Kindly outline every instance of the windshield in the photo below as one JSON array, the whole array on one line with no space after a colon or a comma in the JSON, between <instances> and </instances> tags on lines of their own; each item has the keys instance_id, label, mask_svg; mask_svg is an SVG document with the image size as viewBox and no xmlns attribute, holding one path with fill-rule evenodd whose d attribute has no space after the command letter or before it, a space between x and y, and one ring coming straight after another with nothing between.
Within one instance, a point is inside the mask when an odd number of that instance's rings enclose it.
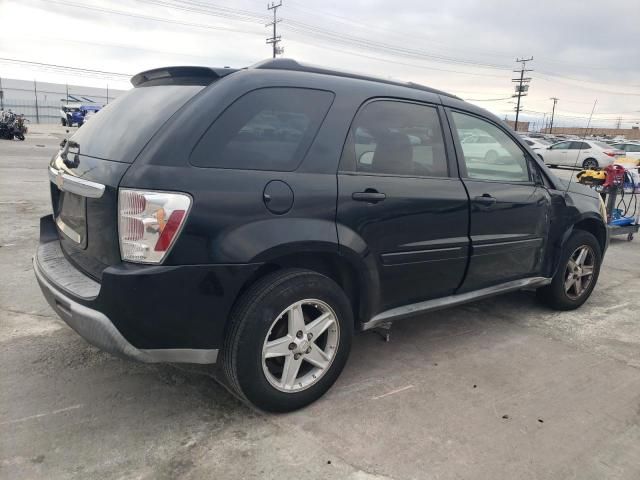
<instances>
[{"instance_id":1,"label":"windshield","mask_svg":"<svg viewBox=\"0 0 640 480\"><path fill-rule=\"evenodd\" d=\"M71 138L80 145L81 154L99 158L131 163L154 134L175 112L204 87L199 85L162 85L160 86L142 87L131 89L106 106L91 122L82 126Z\"/></svg>"},{"instance_id":2,"label":"windshield","mask_svg":"<svg viewBox=\"0 0 640 480\"><path fill-rule=\"evenodd\" d=\"M606 149L611 149L612 147L612 146L604 142L598 141L593 141L592 143L597 146Z\"/></svg>"}]
</instances>

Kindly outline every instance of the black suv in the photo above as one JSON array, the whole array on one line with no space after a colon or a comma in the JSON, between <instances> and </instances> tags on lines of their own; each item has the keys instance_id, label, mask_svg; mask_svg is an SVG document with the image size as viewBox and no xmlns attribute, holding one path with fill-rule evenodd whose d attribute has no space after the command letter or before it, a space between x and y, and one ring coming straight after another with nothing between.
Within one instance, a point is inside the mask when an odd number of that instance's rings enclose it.
<instances>
[{"instance_id":1,"label":"black suv","mask_svg":"<svg viewBox=\"0 0 640 480\"><path fill-rule=\"evenodd\" d=\"M519 137L494 116L453 96L430 88L302 65L280 58L239 70L195 67L161 68L133 76L133 88L105 108L64 143L49 165L53 215L41 218L41 240L33 266L44 295L61 318L93 345L117 355L146 362L221 363L229 386L238 396L265 410L282 411L297 409L319 398L336 380L347 360L354 331L372 329L402 318L522 288L534 288L547 303L561 310L579 307L595 287L608 238L601 201L590 189L558 180Z\"/></svg>"}]
</instances>

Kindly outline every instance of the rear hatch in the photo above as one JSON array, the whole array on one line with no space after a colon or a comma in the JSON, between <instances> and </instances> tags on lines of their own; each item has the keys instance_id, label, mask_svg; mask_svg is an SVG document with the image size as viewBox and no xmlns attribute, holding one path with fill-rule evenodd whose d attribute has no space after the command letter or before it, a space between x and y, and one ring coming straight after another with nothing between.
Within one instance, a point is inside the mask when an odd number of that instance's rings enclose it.
<instances>
[{"instance_id":1,"label":"rear hatch","mask_svg":"<svg viewBox=\"0 0 640 480\"><path fill-rule=\"evenodd\" d=\"M51 195L54 216L62 248L69 260L90 276L100 280L104 268L121 262L118 234L118 186L125 173L148 142L167 120L208 84L223 76L208 68L177 67L146 72L135 76L132 81L135 87L104 108L70 138L52 160L49 167Z\"/></svg>"}]
</instances>

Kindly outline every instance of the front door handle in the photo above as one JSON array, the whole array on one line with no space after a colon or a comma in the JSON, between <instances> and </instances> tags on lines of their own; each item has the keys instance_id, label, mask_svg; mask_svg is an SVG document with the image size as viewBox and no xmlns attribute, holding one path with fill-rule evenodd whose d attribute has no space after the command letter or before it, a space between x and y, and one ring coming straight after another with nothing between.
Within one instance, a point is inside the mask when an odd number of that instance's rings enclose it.
<instances>
[{"instance_id":1,"label":"front door handle","mask_svg":"<svg viewBox=\"0 0 640 480\"><path fill-rule=\"evenodd\" d=\"M352 195L352 199L356 201L360 201L372 203L376 203L382 201L386 199L386 195L383 193L381 193L374 189L367 189L363 192L354 192Z\"/></svg>"},{"instance_id":2,"label":"front door handle","mask_svg":"<svg viewBox=\"0 0 640 480\"><path fill-rule=\"evenodd\" d=\"M481 196L474 197L474 202L479 203L483 205L489 206L494 204L497 202L496 198L495 198L489 194L486 193Z\"/></svg>"}]
</instances>

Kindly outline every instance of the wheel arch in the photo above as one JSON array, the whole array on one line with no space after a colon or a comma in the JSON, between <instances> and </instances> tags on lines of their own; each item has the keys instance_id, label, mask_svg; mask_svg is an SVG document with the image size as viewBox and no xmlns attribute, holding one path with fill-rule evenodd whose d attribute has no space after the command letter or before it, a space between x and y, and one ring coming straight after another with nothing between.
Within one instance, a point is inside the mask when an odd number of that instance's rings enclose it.
<instances>
[{"instance_id":1,"label":"wheel arch","mask_svg":"<svg viewBox=\"0 0 640 480\"><path fill-rule=\"evenodd\" d=\"M264 252L260 255L262 265L244 282L237 295L238 299L256 282L265 276L277 271L292 268L298 268L313 271L329 277L339 285L345 292L351 303L356 328L371 317L375 308L376 299L379 298L379 286L375 276L368 271L365 264L352 252L347 251L338 245L320 245L316 244L314 248L298 248L282 246L269 252Z\"/></svg>"},{"instance_id":2,"label":"wheel arch","mask_svg":"<svg viewBox=\"0 0 640 480\"><path fill-rule=\"evenodd\" d=\"M575 230L585 231L592 234L597 240L601 249L601 253L603 256L608 244L608 242L606 226L601 218L594 215L584 215L571 224L563 234L561 244L554 257L554 275L557 270L560 257L566 243Z\"/></svg>"}]
</instances>

